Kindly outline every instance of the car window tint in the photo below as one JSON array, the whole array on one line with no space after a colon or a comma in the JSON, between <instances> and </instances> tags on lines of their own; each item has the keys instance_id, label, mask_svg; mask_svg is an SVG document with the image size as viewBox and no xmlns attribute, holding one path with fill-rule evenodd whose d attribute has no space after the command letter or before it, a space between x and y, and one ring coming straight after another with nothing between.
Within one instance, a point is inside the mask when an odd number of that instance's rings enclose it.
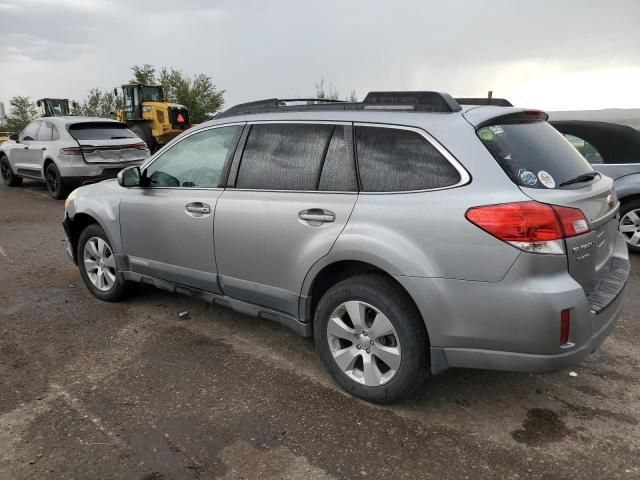
<instances>
[{"instance_id":1,"label":"car window tint","mask_svg":"<svg viewBox=\"0 0 640 480\"><path fill-rule=\"evenodd\" d=\"M362 191L374 192L423 190L454 185L460 181L460 175L450 162L445 159L436 148L417 132L402 129L361 126L356 126L356 147Z\"/></svg>"},{"instance_id":2,"label":"car window tint","mask_svg":"<svg viewBox=\"0 0 640 480\"><path fill-rule=\"evenodd\" d=\"M576 148L589 163L594 164L600 164L605 163L603 158L598 151L592 144L581 138L577 136L571 134L565 133L564 135L567 140Z\"/></svg>"},{"instance_id":3,"label":"car window tint","mask_svg":"<svg viewBox=\"0 0 640 480\"><path fill-rule=\"evenodd\" d=\"M357 191L357 186L356 171L351 149L347 147L347 128L340 126L336 126L333 133L326 155L318 189L322 191Z\"/></svg>"},{"instance_id":4,"label":"car window tint","mask_svg":"<svg viewBox=\"0 0 640 480\"><path fill-rule=\"evenodd\" d=\"M23 131L21 137L22 140L25 140L30 141L26 138L28 137L32 140L35 140L37 138L37 134L41 123L43 123L39 121L35 121L37 122L33 122L26 127Z\"/></svg>"},{"instance_id":5,"label":"car window tint","mask_svg":"<svg viewBox=\"0 0 640 480\"><path fill-rule=\"evenodd\" d=\"M554 188L560 188L560 184L579 175L594 171L585 159L557 130L545 121L536 121L520 123L498 124L480 128L477 132L479 138L505 172L513 182L520 186L539 189Z\"/></svg>"},{"instance_id":6,"label":"car window tint","mask_svg":"<svg viewBox=\"0 0 640 480\"><path fill-rule=\"evenodd\" d=\"M235 145L237 133L242 126L228 126L198 132L188 137L171 147L147 168L145 174L149 181L151 187L218 187L225 161L229 152Z\"/></svg>"},{"instance_id":7,"label":"car window tint","mask_svg":"<svg viewBox=\"0 0 640 480\"><path fill-rule=\"evenodd\" d=\"M322 163L334 126L327 124L259 124L252 126L244 150L236 184L236 188L285 190L316 190Z\"/></svg>"},{"instance_id":8,"label":"car window tint","mask_svg":"<svg viewBox=\"0 0 640 480\"><path fill-rule=\"evenodd\" d=\"M52 141L53 127L49 122L42 122L42 124L38 132L37 137L37 141Z\"/></svg>"}]
</instances>

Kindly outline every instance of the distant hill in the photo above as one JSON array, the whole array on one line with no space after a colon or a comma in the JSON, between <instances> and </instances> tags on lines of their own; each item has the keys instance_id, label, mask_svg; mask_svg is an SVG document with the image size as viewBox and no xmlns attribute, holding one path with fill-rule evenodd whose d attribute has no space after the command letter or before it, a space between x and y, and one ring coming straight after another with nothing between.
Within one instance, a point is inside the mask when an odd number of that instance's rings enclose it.
<instances>
[{"instance_id":1,"label":"distant hill","mask_svg":"<svg viewBox=\"0 0 640 480\"><path fill-rule=\"evenodd\" d=\"M631 126L640 130L640 109L604 109L602 110L561 111L552 112L548 112L550 116L550 120L580 120L603 121L622 124Z\"/></svg>"}]
</instances>

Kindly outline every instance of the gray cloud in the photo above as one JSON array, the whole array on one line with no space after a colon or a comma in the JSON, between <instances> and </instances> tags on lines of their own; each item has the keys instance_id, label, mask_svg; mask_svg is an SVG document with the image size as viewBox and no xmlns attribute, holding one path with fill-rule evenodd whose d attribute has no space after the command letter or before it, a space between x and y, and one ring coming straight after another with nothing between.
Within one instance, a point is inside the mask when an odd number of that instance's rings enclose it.
<instances>
[{"instance_id":1,"label":"gray cloud","mask_svg":"<svg viewBox=\"0 0 640 480\"><path fill-rule=\"evenodd\" d=\"M250 1L145 0L141 1L24 0L0 2L0 98L6 100L13 94L81 96L91 87L110 88L128 80L132 64L170 65L192 74L203 72L211 75L218 86L227 90L227 103L266 97L313 94L315 82L323 76L344 95L354 88L361 96L371 89L444 89L460 95L481 94L491 87L501 88L503 96L515 93L530 77L640 66L640 31L636 24L640 14L640 2L595 0L481 1L340 1L306 2L298 0ZM628 93L630 100L640 105L640 88ZM604 88L595 96L608 94ZM586 108L593 99L584 99Z\"/></svg>"}]
</instances>

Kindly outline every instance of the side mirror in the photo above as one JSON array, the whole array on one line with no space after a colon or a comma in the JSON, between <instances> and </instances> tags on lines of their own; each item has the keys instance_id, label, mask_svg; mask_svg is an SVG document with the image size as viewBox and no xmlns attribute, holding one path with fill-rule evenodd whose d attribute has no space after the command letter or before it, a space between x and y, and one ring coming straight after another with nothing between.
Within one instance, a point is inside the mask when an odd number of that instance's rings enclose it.
<instances>
[{"instance_id":1,"label":"side mirror","mask_svg":"<svg viewBox=\"0 0 640 480\"><path fill-rule=\"evenodd\" d=\"M117 178L118 184L122 187L135 187L141 185L141 174L139 166L132 166L123 169L118 173Z\"/></svg>"},{"instance_id":2,"label":"side mirror","mask_svg":"<svg viewBox=\"0 0 640 480\"><path fill-rule=\"evenodd\" d=\"M19 135L15 133L13 134L11 134L9 138L10 140L18 142L19 140Z\"/></svg>"}]
</instances>

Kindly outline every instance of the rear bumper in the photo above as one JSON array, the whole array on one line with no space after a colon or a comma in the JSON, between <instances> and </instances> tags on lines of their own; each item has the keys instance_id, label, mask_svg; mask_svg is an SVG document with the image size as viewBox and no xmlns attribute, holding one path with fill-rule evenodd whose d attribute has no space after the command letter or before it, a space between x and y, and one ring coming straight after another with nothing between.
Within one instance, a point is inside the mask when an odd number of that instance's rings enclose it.
<instances>
[{"instance_id":1,"label":"rear bumper","mask_svg":"<svg viewBox=\"0 0 640 480\"><path fill-rule=\"evenodd\" d=\"M425 321L431 347L431 367L433 373L456 367L505 370L529 372L545 372L563 369L577 364L599 347L617 322L624 302L629 267L627 247L622 236L618 234L610 264L610 276L599 279L598 287L587 297L584 290L568 272L566 256L544 256L522 253L501 282L482 282L451 279L418 278L397 276L397 280L405 287L416 303ZM567 308L570 312L570 330L569 343L560 346L560 313Z\"/></svg>"}]
</instances>

